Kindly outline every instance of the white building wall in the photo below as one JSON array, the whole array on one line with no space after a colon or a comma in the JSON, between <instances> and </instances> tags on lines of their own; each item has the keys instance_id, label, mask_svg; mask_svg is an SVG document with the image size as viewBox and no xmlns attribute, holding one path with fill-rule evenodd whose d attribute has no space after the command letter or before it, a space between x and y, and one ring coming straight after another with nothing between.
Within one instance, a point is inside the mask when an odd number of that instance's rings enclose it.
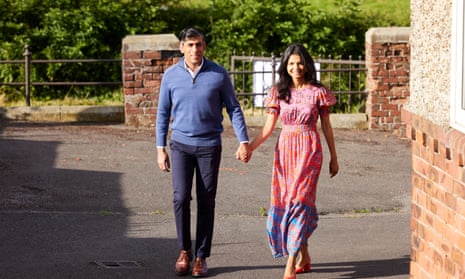
<instances>
[{"instance_id":1,"label":"white building wall","mask_svg":"<svg viewBox=\"0 0 465 279\"><path fill-rule=\"evenodd\" d=\"M404 107L408 110L416 114L429 120L435 124L444 127L449 127L449 119L450 103L449 99L450 81L450 61L451 25L452 18L451 15L452 0L411 0L411 30L410 39L411 55L410 78L410 102Z\"/></svg>"}]
</instances>

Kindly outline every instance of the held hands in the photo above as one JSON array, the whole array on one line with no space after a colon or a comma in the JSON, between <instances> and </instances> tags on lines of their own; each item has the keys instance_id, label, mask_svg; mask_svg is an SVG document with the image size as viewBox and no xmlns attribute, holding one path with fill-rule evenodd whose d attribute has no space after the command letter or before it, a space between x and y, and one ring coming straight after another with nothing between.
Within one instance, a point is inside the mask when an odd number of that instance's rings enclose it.
<instances>
[{"instance_id":1,"label":"held hands","mask_svg":"<svg viewBox=\"0 0 465 279\"><path fill-rule=\"evenodd\" d=\"M239 146L238 150L236 152L236 157L237 159L242 161L242 162L246 163L251 159L252 155L252 151L248 143L241 143Z\"/></svg>"}]
</instances>

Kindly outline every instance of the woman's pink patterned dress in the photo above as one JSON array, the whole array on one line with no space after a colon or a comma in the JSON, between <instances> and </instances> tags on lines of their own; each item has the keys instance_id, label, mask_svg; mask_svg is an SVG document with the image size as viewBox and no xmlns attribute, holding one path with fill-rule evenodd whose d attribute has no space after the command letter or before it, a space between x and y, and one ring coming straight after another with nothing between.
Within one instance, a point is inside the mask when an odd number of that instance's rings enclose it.
<instances>
[{"instance_id":1,"label":"woman's pink patterned dress","mask_svg":"<svg viewBox=\"0 0 465 279\"><path fill-rule=\"evenodd\" d=\"M318 218L315 202L317 184L322 164L323 154L319 135L316 127L319 115L326 115L330 113L330 107L337 102L334 96L327 88L310 85L303 89L291 89L291 98L289 103L278 99L276 87L272 89L265 100L265 105L269 113L276 113L280 114L282 129L277 142L274 155L271 196L271 204L268 214L267 227L268 239L274 258L291 255L296 256L302 244L306 244L309 238L317 226Z\"/></svg>"}]
</instances>

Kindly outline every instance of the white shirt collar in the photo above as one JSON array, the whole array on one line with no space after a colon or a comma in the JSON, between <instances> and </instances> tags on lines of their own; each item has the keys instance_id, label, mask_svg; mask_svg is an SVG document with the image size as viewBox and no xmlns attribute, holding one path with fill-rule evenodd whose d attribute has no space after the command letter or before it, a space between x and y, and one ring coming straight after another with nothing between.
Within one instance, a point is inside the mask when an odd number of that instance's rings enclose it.
<instances>
[{"instance_id":1,"label":"white shirt collar","mask_svg":"<svg viewBox=\"0 0 465 279\"><path fill-rule=\"evenodd\" d=\"M204 62L204 58L202 58L202 61L200 66L194 71L191 70L187 65L185 59L184 61L184 65L185 69L189 72L193 79L195 77L198 72L199 72L202 67Z\"/></svg>"}]
</instances>

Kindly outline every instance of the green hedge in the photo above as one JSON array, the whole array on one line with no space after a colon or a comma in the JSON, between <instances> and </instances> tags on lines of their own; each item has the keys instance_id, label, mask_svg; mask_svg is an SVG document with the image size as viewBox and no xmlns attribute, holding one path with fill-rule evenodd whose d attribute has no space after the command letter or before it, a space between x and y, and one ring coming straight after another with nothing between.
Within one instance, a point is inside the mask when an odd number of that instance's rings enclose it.
<instances>
[{"instance_id":1,"label":"green hedge","mask_svg":"<svg viewBox=\"0 0 465 279\"><path fill-rule=\"evenodd\" d=\"M22 0L3 0L0 8L0 60L10 60L23 59L24 46L29 44L33 59L50 59L119 58L121 53L121 43L124 36L134 34L178 33L180 29L188 25L194 25L205 30L208 44L207 56L228 67L230 54L234 50L239 51L254 52L258 55L282 52L290 42L299 42L305 45L313 55L332 56L364 56L365 32L371 27L390 26L394 25L403 26L407 22L393 22L388 14L371 10L367 11L360 1L350 0L335 0L326 10L325 1L295 0L219 0L201 1L193 5L191 1L146 0L142 1L128 0ZM119 65L107 64L103 66L97 63L84 65L74 64L46 64L34 65L31 77L33 81L117 81L122 79ZM75 87L69 86L51 87L41 86L33 88L32 97L38 100L58 99L68 97L85 98L104 97L110 95L114 88L98 87ZM24 81L24 71L20 65L12 65L0 64L0 82ZM22 98L23 87L1 86L0 93L11 99ZM385 1L387 6L393 1ZM383 10L383 6L375 8Z\"/></svg>"}]
</instances>

